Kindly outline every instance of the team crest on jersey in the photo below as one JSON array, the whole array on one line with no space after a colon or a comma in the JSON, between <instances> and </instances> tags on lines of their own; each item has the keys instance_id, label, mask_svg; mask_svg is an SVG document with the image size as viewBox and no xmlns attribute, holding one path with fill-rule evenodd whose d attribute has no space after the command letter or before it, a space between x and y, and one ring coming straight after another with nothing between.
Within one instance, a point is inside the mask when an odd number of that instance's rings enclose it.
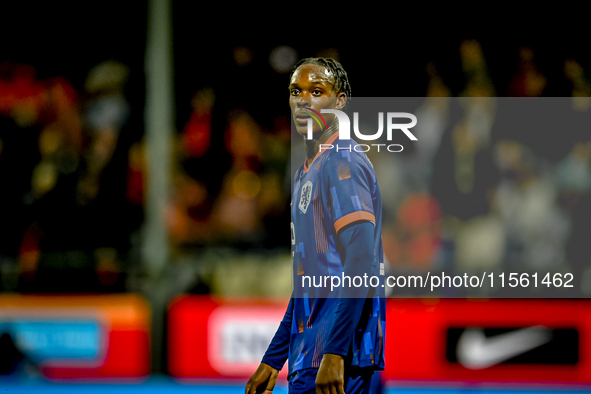
<instances>
[{"instance_id":1,"label":"team crest on jersey","mask_svg":"<svg viewBox=\"0 0 591 394\"><path fill-rule=\"evenodd\" d=\"M300 200L298 206L301 211L305 214L307 210L311 200L312 195L312 191L313 185L311 181L307 181L303 186L301 190L301 195Z\"/></svg>"}]
</instances>

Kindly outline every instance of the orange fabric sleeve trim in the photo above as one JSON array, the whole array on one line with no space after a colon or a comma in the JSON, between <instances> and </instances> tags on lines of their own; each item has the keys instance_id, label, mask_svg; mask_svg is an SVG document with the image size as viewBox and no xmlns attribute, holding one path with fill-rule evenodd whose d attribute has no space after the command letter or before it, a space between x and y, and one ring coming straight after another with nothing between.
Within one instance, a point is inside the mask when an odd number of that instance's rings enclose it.
<instances>
[{"instance_id":1,"label":"orange fabric sleeve trim","mask_svg":"<svg viewBox=\"0 0 591 394\"><path fill-rule=\"evenodd\" d=\"M337 220L334 224L335 229L337 233L344 227L347 225L357 221L370 221L375 223L375 215L369 212L363 211L357 211L346 215Z\"/></svg>"}]
</instances>

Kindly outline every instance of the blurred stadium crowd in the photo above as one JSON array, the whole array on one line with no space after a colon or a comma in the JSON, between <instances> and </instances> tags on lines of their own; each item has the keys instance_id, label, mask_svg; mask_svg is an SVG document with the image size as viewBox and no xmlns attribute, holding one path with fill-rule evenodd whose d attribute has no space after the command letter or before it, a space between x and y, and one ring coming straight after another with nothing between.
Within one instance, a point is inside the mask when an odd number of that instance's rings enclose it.
<instances>
[{"instance_id":1,"label":"blurred stadium crowd","mask_svg":"<svg viewBox=\"0 0 591 394\"><path fill-rule=\"evenodd\" d=\"M3 188L0 207L2 218L0 252L2 264L2 288L8 290L26 292L77 292L122 291L119 275L123 270L121 263L130 245L130 233L141 223L142 184L136 150L126 138L130 107L122 91L129 71L125 65L109 60L90 70L83 91L76 91L66 77L38 80L34 66L4 62L0 67L0 147L0 177Z\"/></svg>"},{"instance_id":2,"label":"blurred stadium crowd","mask_svg":"<svg viewBox=\"0 0 591 394\"><path fill-rule=\"evenodd\" d=\"M543 97L552 78L541 73L533 49L520 48L516 73L506 87L492 81L481 44L474 40L463 41L456 52L464 79L450 83L440 74L437 62L427 63L425 100L415 113L430 121L416 127L418 142L402 153L370 156L378 172L385 212L383 239L390 273L513 271L574 272L578 296L591 294L591 272L587 260L587 238L591 225L591 134L586 130L558 130L560 142L530 130L502 128L503 100L499 95L518 97ZM143 111L130 105L124 88L130 72L126 65L109 59L89 70L83 86L75 88L66 76L38 79L34 65L3 62L0 66L0 281L2 291L33 292L118 292L138 290L131 277L142 273L139 249L146 181L144 144L140 127L130 122L130 113ZM278 273L267 269L268 260L256 257L274 251L287 276L289 271L289 235L287 230L290 187L290 150L299 143L291 135L286 93L283 111L251 111L253 105L218 105L225 90L204 83L192 92L190 102L177 102L178 108L170 202L165 212L174 259L188 259L197 264L207 250L223 248L233 262L231 273L213 271L195 291L205 292L270 295L256 285L234 279ZM591 113L591 84L581 64L570 58L555 59L571 87L570 114L587 119ZM298 59L295 49L281 46L268 61L287 87L287 72ZM232 59L237 69L248 66L254 54L249 47L234 47ZM338 48L309 54L334 57L340 60ZM289 294L289 288L272 290L272 294ZM356 84L363 84L362 78L350 73Z\"/></svg>"},{"instance_id":3,"label":"blurred stadium crowd","mask_svg":"<svg viewBox=\"0 0 591 394\"><path fill-rule=\"evenodd\" d=\"M123 92L129 70L125 65L114 61L105 61L90 70L82 91L76 91L66 77L38 80L33 66L4 62L0 68L0 182L4 185L0 206L2 219L0 253L3 289L22 292L110 292L125 291L126 270L135 263L130 254L142 222L145 182L145 151L143 141L131 138L138 133L129 130L130 106ZM264 131L245 110L235 109L228 114L226 127L218 146L212 147L212 111L216 95L211 88L196 92L191 102L192 112L184 128L178 132L174 146L175 168L171 176L173 188L166 214L171 244L177 247L201 245L263 246L285 209L286 192L284 183L288 165L290 132L289 123L277 121L277 130ZM269 149L261 151L261 143Z\"/></svg>"},{"instance_id":4,"label":"blurred stadium crowd","mask_svg":"<svg viewBox=\"0 0 591 394\"><path fill-rule=\"evenodd\" d=\"M516 100L515 97L531 98L543 96L549 79L537 68L533 49L520 47L518 71L507 86L494 86L480 44L473 39L461 42L459 53L465 84L458 98L449 98L451 90L439 75L435 64L429 63L426 69L429 77L425 101L414 113L425 121L415 128L419 140L411 151L396 155L374 154L372 158L380 179L385 213L383 239L391 273L445 272L453 274L511 273L574 273L572 297L588 296L591 292L591 268L588 261L587 237L591 212L591 150L589 82L581 65L573 59L563 59L563 75L571 84L572 98L545 98L537 101ZM535 296L537 289L529 288L507 293L488 289L479 295ZM449 289L440 295L455 296L479 294ZM507 98L497 97L498 92L506 92Z\"/></svg>"}]
</instances>

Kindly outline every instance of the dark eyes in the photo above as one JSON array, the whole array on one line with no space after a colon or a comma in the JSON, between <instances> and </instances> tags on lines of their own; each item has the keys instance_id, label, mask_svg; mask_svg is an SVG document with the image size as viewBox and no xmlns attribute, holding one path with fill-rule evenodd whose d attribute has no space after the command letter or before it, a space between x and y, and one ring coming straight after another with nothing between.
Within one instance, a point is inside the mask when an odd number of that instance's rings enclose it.
<instances>
[{"instance_id":1,"label":"dark eyes","mask_svg":"<svg viewBox=\"0 0 591 394\"><path fill-rule=\"evenodd\" d=\"M318 89L316 89L312 91L312 95L316 96L320 96L322 93L322 91ZM291 89L290 91L291 95L298 95L301 93L299 89Z\"/></svg>"}]
</instances>

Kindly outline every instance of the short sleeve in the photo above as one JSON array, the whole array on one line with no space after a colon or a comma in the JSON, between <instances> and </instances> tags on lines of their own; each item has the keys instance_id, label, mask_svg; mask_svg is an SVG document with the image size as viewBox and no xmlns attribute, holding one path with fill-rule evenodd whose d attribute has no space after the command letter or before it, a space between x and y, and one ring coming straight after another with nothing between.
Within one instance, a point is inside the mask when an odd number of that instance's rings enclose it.
<instances>
[{"instance_id":1,"label":"short sleeve","mask_svg":"<svg viewBox=\"0 0 591 394\"><path fill-rule=\"evenodd\" d=\"M357 153L346 150L342 150L331 155L326 162L327 180L328 204L336 234L351 224L362 221L368 221L375 224L375 214L372 199L372 192L374 188L375 177L373 169L367 158Z\"/></svg>"}]
</instances>

